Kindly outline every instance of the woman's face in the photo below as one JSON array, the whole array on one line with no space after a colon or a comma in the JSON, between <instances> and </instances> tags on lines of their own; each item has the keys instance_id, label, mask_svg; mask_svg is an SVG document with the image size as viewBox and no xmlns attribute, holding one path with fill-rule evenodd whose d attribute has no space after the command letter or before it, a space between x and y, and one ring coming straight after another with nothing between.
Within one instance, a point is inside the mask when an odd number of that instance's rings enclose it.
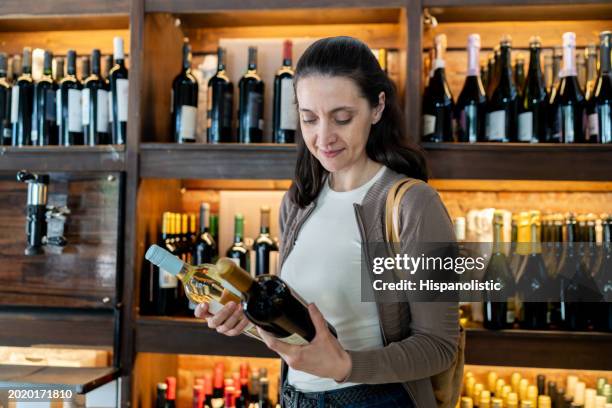
<instances>
[{"instance_id":1,"label":"woman's face","mask_svg":"<svg viewBox=\"0 0 612 408\"><path fill-rule=\"evenodd\" d=\"M309 150L320 162L324 168L330 172L345 170L367 158L365 148L370 130L372 124L379 120L382 108L372 108L367 100L361 95L357 86L352 80L342 77L313 75L302 78L298 81L296 89L301 128L304 141Z\"/></svg>"}]
</instances>

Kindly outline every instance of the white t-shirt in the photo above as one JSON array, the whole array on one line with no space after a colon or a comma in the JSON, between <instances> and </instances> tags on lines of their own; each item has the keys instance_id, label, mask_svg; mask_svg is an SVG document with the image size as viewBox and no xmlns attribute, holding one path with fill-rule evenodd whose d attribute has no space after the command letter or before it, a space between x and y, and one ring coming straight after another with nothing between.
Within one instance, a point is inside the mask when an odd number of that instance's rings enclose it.
<instances>
[{"instance_id":1,"label":"white t-shirt","mask_svg":"<svg viewBox=\"0 0 612 408\"><path fill-rule=\"evenodd\" d=\"M361 238L357 223L353 203L360 204L368 190L384 174L385 166L382 166L375 176L365 184L351 191L339 192L332 190L326 181L319 195L316 207L299 231L295 245L282 266L282 278L299 294L308 302L314 302L328 322L336 329L339 341L346 350L362 350L380 348L383 344L376 304L372 302L361 302ZM299 390L305 392L321 392L356 385L352 383L337 384L333 379L317 377L307 373L289 368L288 375L288 382Z\"/></svg>"}]
</instances>

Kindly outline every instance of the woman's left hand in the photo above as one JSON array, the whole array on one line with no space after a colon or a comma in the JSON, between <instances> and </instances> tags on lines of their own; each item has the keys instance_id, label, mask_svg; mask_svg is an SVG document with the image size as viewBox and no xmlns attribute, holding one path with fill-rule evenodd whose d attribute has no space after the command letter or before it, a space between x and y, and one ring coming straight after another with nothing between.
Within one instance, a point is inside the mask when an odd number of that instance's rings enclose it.
<instances>
[{"instance_id":1,"label":"woman's left hand","mask_svg":"<svg viewBox=\"0 0 612 408\"><path fill-rule=\"evenodd\" d=\"M324 378L331 378L338 382L344 381L351 371L351 360L348 352L344 350L337 339L329 330L326 321L315 304L309 304L309 313L316 331L315 337L308 345L292 345L279 340L261 328L257 328L260 335L268 347L279 355L291 368Z\"/></svg>"}]
</instances>

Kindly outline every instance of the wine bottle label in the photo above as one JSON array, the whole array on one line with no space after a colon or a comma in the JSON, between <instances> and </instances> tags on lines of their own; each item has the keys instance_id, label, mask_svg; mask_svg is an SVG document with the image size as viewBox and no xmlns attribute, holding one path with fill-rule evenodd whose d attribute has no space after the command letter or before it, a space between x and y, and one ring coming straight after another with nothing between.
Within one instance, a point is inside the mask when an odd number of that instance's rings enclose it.
<instances>
[{"instance_id":1,"label":"wine bottle label","mask_svg":"<svg viewBox=\"0 0 612 408\"><path fill-rule=\"evenodd\" d=\"M176 276L170 273L165 270L160 268L159 271L159 287L164 289L171 288L176 288L178 284L178 280Z\"/></svg>"},{"instance_id":2,"label":"wine bottle label","mask_svg":"<svg viewBox=\"0 0 612 408\"><path fill-rule=\"evenodd\" d=\"M246 120L247 128L262 128L261 123L259 123L263 121L263 94L256 92L251 92L248 94L247 109L247 116Z\"/></svg>"},{"instance_id":3,"label":"wine bottle label","mask_svg":"<svg viewBox=\"0 0 612 408\"><path fill-rule=\"evenodd\" d=\"M82 105L81 91L76 89L68 89L68 128L69 132L82 132L82 112L81 103Z\"/></svg>"},{"instance_id":4,"label":"wine bottle label","mask_svg":"<svg viewBox=\"0 0 612 408\"><path fill-rule=\"evenodd\" d=\"M611 108L609 104L602 104L597 107L598 117L599 118L598 129L599 138L601 143L612 143L612 117Z\"/></svg>"},{"instance_id":5,"label":"wine bottle label","mask_svg":"<svg viewBox=\"0 0 612 408\"><path fill-rule=\"evenodd\" d=\"M86 88L82 90L82 125L85 126L89 125L89 121L90 99L90 88Z\"/></svg>"},{"instance_id":6,"label":"wine bottle label","mask_svg":"<svg viewBox=\"0 0 612 408\"><path fill-rule=\"evenodd\" d=\"M593 114L588 115L587 132L586 139L587 141L591 141L591 139L596 138L598 134L598 120L597 113L593 113Z\"/></svg>"},{"instance_id":7,"label":"wine bottle label","mask_svg":"<svg viewBox=\"0 0 612 408\"><path fill-rule=\"evenodd\" d=\"M197 108L193 106L185 105L180 106L180 122L179 137L183 140L195 140L196 121L197 115Z\"/></svg>"},{"instance_id":8,"label":"wine bottle label","mask_svg":"<svg viewBox=\"0 0 612 408\"><path fill-rule=\"evenodd\" d=\"M519 114L518 119L518 140L522 142L531 142L533 135L533 112L524 112Z\"/></svg>"},{"instance_id":9,"label":"wine bottle label","mask_svg":"<svg viewBox=\"0 0 612 408\"><path fill-rule=\"evenodd\" d=\"M280 117L280 128L286 130L296 130L297 126L297 110L295 102L295 96L292 78L284 78L281 80Z\"/></svg>"},{"instance_id":10,"label":"wine bottle label","mask_svg":"<svg viewBox=\"0 0 612 408\"><path fill-rule=\"evenodd\" d=\"M108 91L101 89L97 89L97 96L97 131L103 133L107 133L109 124L109 109L108 111L109 103L109 96Z\"/></svg>"},{"instance_id":11,"label":"wine bottle label","mask_svg":"<svg viewBox=\"0 0 612 408\"><path fill-rule=\"evenodd\" d=\"M489 112L486 117L486 136L488 141L497 142L503 142L505 135L505 110L498 110L500 111Z\"/></svg>"},{"instance_id":12,"label":"wine bottle label","mask_svg":"<svg viewBox=\"0 0 612 408\"><path fill-rule=\"evenodd\" d=\"M563 139L563 143L575 143L574 125L574 121L573 112L574 110L572 105L561 106L562 119Z\"/></svg>"},{"instance_id":13,"label":"wine bottle label","mask_svg":"<svg viewBox=\"0 0 612 408\"><path fill-rule=\"evenodd\" d=\"M436 121L436 117L432 115L424 114L423 117L423 135L426 136L434 133L435 131Z\"/></svg>"},{"instance_id":14,"label":"wine bottle label","mask_svg":"<svg viewBox=\"0 0 612 408\"><path fill-rule=\"evenodd\" d=\"M18 121L19 103L19 87L20 86L16 85L12 87L11 100L11 123L17 123Z\"/></svg>"},{"instance_id":15,"label":"wine bottle label","mask_svg":"<svg viewBox=\"0 0 612 408\"><path fill-rule=\"evenodd\" d=\"M277 338L278 340L288 344L295 345L305 345L310 344L306 340L297 334L291 334L293 335L283 338Z\"/></svg>"},{"instance_id":16,"label":"wine bottle label","mask_svg":"<svg viewBox=\"0 0 612 408\"><path fill-rule=\"evenodd\" d=\"M56 99L56 91L50 89L45 90L45 120L53 122L57 122Z\"/></svg>"},{"instance_id":17,"label":"wine bottle label","mask_svg":"<svg viewBox=\"0 0 612 408\"><path fill-rule=\"evenodd\" d=\"M61 93L61 89L56 90L56 112L57 122L58 126L62 125L62 112Z\"/></svg>"},{"instance_id":18,"label":"wine bottle label","mask_svg":"<svg viewBox=\"0 0 612 408\"><path fill-rule=\"evenodd\" d=\"M121 78L116 80L117 98L117 102L118 122L127 122L128 114L128 98L129 84L128 79Z\"/></svg>"}]
</instances>

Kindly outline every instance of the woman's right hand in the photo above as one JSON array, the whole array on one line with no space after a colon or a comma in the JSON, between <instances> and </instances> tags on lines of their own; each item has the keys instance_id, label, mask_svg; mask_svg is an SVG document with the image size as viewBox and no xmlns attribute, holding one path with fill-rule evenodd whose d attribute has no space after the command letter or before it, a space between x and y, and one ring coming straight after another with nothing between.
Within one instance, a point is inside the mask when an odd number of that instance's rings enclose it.
<instances>
[{"instance_id":1,"label":"woman's right hand","mask_svg":"<svg viewBox=\"0 0 612 408\"><path fill-rule=\"evenodd\" d=\"M206 320L209 327L224 335L231 336L236 336L242 333L244 329L248 326L249 321L242 311L242 306L234 302L228 302L214 315L210 313L208 303L202 303L197 306L194 313L197 318Z\"/></svg>"}]
</instances>

